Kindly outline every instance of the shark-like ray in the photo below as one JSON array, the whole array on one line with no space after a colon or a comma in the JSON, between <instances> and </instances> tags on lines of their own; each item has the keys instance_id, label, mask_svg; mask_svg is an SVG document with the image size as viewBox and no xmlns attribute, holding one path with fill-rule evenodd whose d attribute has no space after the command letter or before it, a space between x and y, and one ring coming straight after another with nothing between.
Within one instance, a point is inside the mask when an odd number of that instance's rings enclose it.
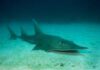
<instances>
[{"instance_id":1,"label":"shark-like ray","mask_svg":"<svg viewBox=\"0 0 100 70\"><path fill-rule=\"evenodd\" d=\"M59 52L63 53L62 52L67 54L68 53L79 53L79 50L83 50L87 49L87 47L83 47L78 45L71 41L64 39L61 37L47 34L42 31L39 26L36 20L34 19L32 20L34 24L34 28L35 34L33 35L27 35L23 29L21 27L21 34L22 32L21 36L17 36L9 26L8 25L8 29L11 35L11 39L15 39L18 38L22 39L22 40L32 44L35 44L36 45L35 48L31 49L34 50L43 50L49 52L49 51L53 52L57 52L61 53Z\"/></svg>"}]
</instances>

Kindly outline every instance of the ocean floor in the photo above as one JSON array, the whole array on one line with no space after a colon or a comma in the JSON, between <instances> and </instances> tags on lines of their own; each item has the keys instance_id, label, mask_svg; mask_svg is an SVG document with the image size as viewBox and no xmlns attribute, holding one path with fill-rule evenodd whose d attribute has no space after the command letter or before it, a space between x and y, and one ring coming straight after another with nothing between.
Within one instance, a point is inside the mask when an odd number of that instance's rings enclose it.
<instances>
[{"instance_id":1,"label":"ocean floor","mask_svg":"<svg viewBox=\"0 0 100 70\"><path fill-rule=\"evenodd\" d=\"M100 24L90 23L92 24L85 22L81 22L83 23L79 23L63 24L51 24L41 23L40 26L44 33L48 33L48 34L60 36L66 39L73 41L78 44L84 46L88 47L89 49L85 51L80 55L75 55L59 54L50 52L46 52L41 50L36 51L32 51L32 48L36 45L34 44L30 44L20 39L13 40L9 40L10 35L8 30L7 29L5 25L4 26L0 26L0 70L100 70L100 36ZM20 26L22 26L26 32L26 33L31 34L35 33L34 32L34 29L32 25L33 24L19 24L18 22L14 22L10 27L14 30L17 35L20 35Z\"/></svg>"}]
</instances>

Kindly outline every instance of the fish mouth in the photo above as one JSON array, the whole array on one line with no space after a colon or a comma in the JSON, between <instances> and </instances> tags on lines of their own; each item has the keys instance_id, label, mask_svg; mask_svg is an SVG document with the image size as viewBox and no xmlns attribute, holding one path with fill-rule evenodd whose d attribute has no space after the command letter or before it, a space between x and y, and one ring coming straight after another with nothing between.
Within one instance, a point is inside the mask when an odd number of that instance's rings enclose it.
<instances>
[{"instance_id":1,"label":"fish mouth","mask_svg":"<svg viewBox=\"0 0 100 70\"><path fill-rule=\"evenodd\" d=\"M47 52L51 52L64 54L74 54L72 55L76 54L80 54L79 50L50 50Z\"/></svg>"},{"instance_id":2,"label":"fish mouth","mask_svg":"<svg viewBox=\"0 0 100 70\"><path fill-rule=\"evenodd\" d=\"M88 47L79 47L79 49L84 49L82 50L87 49L88 49Z\"/></svg>"},{"instance_id":3,"label":"fish mouth","mask_svg":"<svg viewBox=\"0 0 100 70\"><path fill-rule=\"evenodd\" d=\"M51 50L47 51L49 52L57 54L65 55L76 56L84 56L86 55L82 53L78 50L74 50L76 49L73 50L73 49L70 50Z\"/></svg>"}]
</instances>

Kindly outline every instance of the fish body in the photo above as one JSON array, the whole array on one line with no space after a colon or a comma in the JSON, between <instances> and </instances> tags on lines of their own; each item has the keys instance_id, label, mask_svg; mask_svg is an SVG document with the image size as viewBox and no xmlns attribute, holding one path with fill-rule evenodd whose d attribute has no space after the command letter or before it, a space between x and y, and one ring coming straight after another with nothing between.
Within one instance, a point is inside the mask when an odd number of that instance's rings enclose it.
<instances>
[{"instance_id":1,"label":"fish body","mask_svg":"<svg viewBox=\"0 0 100 70\"><path fill-rule=\"evenodd\" d=\"M43 32L42 31L39 26L36 20L33 19L32 21L34 22L34 28L35 34L33 35L27 35L23 29L21 27L21 36L17 36L11 29L8 25L8 29L11 35L11 39L15 39L18 38L22 39L22 40L32 44L33 44L37 45L31 50L43 50L49 52L53 52L66 53L66 54L71 53L79 53L78 49L79 50L84 50L88 48L86 47L82 47L78 45L71 41L65 39L61 37L47 34Z\"/></svg>"}]
</instances>

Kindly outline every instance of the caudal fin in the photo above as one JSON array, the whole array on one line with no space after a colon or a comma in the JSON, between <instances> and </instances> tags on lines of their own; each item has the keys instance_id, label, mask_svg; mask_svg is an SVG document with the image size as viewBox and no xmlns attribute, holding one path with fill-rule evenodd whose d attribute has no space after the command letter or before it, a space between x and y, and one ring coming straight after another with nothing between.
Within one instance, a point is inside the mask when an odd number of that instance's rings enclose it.
<instances>
[{"instance_id":1,"label":"caudal fin","mask_svg":"<svg viewBox=\"0 0 100 70\"><path fill-rule=\"evenodd\" d=\"M10 34L10 38L11 40L15 40L17 37L17 36L10 27L8 24L7 28Z\"/></svg>"}]
</instances>

